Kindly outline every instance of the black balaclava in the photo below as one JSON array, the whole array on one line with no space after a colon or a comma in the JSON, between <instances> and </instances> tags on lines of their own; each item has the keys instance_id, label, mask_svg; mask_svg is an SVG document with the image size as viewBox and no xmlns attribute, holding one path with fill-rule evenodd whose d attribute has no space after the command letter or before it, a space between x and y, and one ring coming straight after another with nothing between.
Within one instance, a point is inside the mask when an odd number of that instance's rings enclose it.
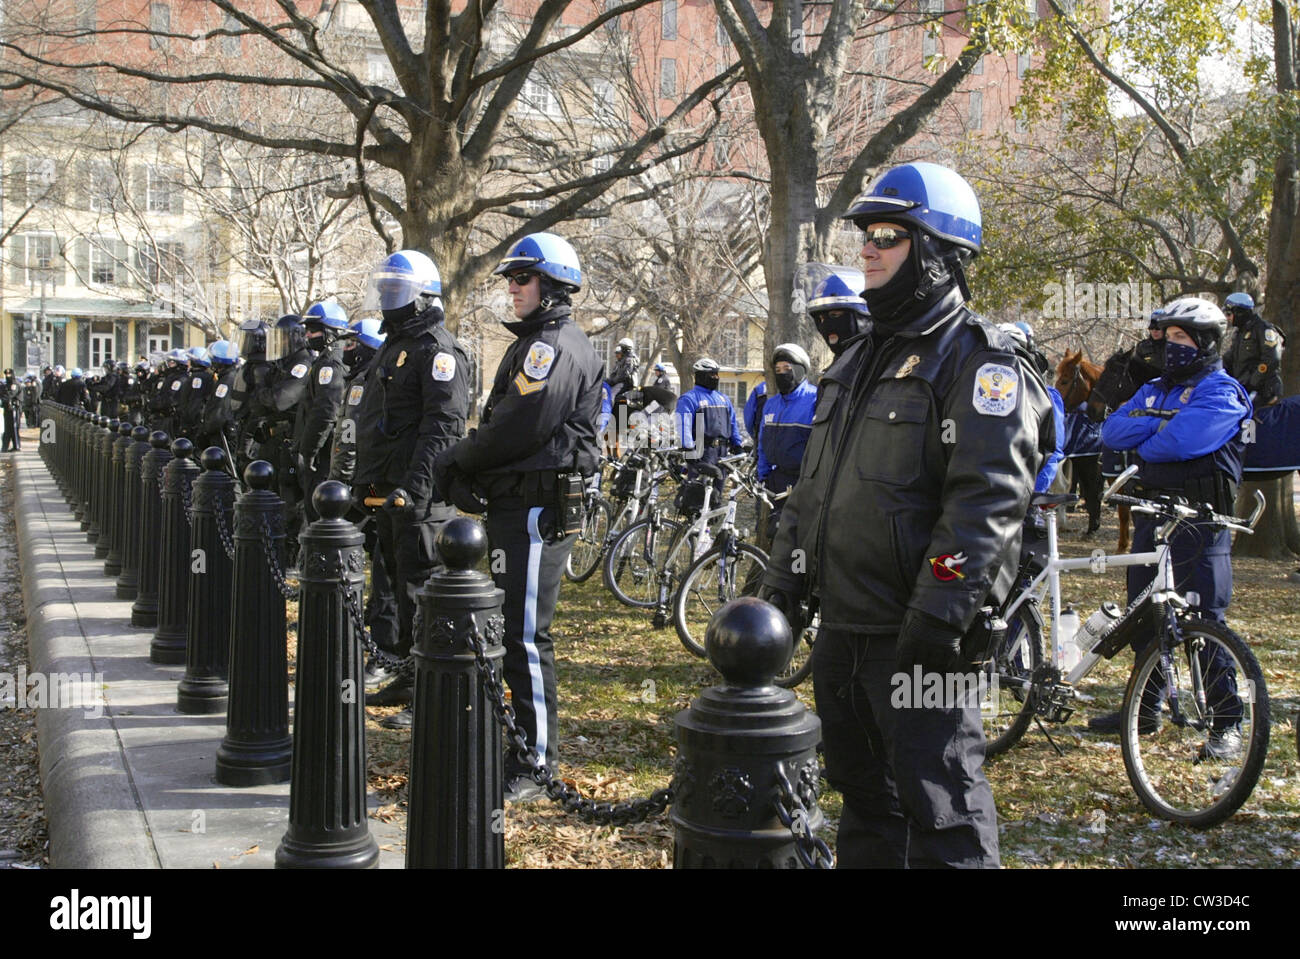
<instances>
[{"instance_id":1,"label":"black balaclava","mask_svg":"<svg viewBox=\"0 0 1300 959\"><path fill-rule=\"evenodd\" d=\"M410 303L402 307L389 310L382 310L381 332L388 334L400 333L412 318L429 313L432 317L431 322L435 324L443 322L445 315L441 307L432 304L436 298L431 294L421 293Z\"/></svg>"},{"instance_id":2,"label":"black balaclava","mask_svg":"<svg viewBox=\"0 0 1300 959\"><path fill-rule=\"evenodd\" d=\"M1167 330L1164 340L1164 367L1162 380L1169 385L1180 383L1219 361L1218 346L1218 339L1211 330L1194 330L1181 327L1197 346L1188 346L1171 342Z\"/></svg>"},{"instance_id":3,"label":"black balaclava","mask_svg":"<svg viewBox=\"0 0 1300 959\"><path fill-rule=\"evenodd\" d=\"M360 342L356 342L355 345L345 348L342 354L341 361L347 368L352 369L364 363L376 353L376 349Z\"/></svg>"},{"instance_id":4,"label":"black balaclava","mask_svg":"<svg viewBox=\"0 0 1300 959\"><path fill-rule=\"evenodd\" d=\"M856 312L848 309L815 311L811 315L818 332L834 355L838 356L847 344L848 340L860 333L867 324L866 319ZM838 318L832 317L832 312L842 312L842 316ZM830 335L834 335L838 338L834 344L830 342Z\"/></svg>"},{"instance_id":5,"label":"black balaclava","mask_svg":"<svg viewBox=\"0 0 1300 959\"><path fill-rule=\"evenodd\" d=\"M775 381L779 392L784 395L790 392L806 379L807 369L802 365L789 360L784 360L791 364L791 372L775 372Z\"/></svg>"},{"instance_id":6,"label":"black balaclava","mask_svg":"<svg viewBox=\"0 0 1300 959\"><path fill-rule=\"evenodd\" d=\"M696 386L712 391L717 389L719 382L719 373L715 371L710 372L702 371L694 371L694 381Z\"/></svg>"},{"instance_id":7,"label":"black balaclava","mask_svg":"<svg viewBox=\"0 0 1300 959\"><path fill-rule=\"evenodd\" d=\"M910 233L912 254L901 264L897 273L880 289L863 291L875 327L886 334L892 334L926 312L948 294L954 286L960 288L964 298L970 298L965 282L963 264L966 252L951 243L939 240L909 224L894 223ZM884 218L872 222L893 222Z\"/></svg>"}]
</instances>

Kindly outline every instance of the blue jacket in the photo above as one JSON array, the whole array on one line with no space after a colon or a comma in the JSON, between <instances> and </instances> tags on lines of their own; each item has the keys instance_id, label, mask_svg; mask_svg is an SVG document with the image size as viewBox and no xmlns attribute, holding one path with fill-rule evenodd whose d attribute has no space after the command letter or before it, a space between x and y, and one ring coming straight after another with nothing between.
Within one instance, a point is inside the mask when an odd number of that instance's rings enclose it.
<instances>
[{"instance_id":1,"label":"blue jacket","mask_svg":"<svg viewBox=\"0 0 1300 959\"><path fill-rule=\"evenodd\" d=\"M781 491L795 483L811 431L818 389L806 379L787 394L776 393L768 398L763 407L759 433L756 438L758 453L757 462L759 478L769 481L769 487Z\"/></svg>"},{"instance_id":2,"label":"blue jacket","mask_svg":"<svg viewBox=\"0 0 1300 959\"><path fill-rule=\"evenodd\" d=\"M757 443L760 430L760 410L765 403L767 385L765 380L759 382L754 390L750 392L743 410L744 428L751 438Z\"/></svg>"},{"instance_id":3,"label":"blue jacket","mask_svg":"<svg viewBox=\"0 0 1300 959\"><path fill-rule=\"evenodd\" d=\"M1064 447L1064 455L1068 458L1098 455L1102 452L1101 431L1100 424L1095 422L1086 414L1086 402L1065 414L1066 436Z\"/></svg>"},{"instance_id":4,"label":"blue jacket","mask_svg":"<svg viewBox=\"0 0 1300 959\"><path fill-rule=\"evenodd\" d=\"M1176 385L1161 378L1142 385L1132 398L1104 421L1101 434L1103 444L1114 449L1135 451L1139 459L1138 480L1150 488L1183 489L1185 479L1205 477L1221 471L1235 483L1241 480L1241 425L1254 409L1243 388L1216 361L1211 367ZM1169 419L1142 414L1149 410L1169 410L1175 414Z\"/></svg>"},{"instance_id":5,"label":"blue jacket","mask_svg":"<svg viewBox=\"0 0 1300 959\"><path fill-rule=\"evenodd\" d=\"M612 415L612 388L607 381L602 381L601 385L602 395L601 405L597 423L597 431L598 435L604 433Z\"/></svg>"},{"instance_id":6,"label":"blue jacket","mask_svg":"<svg viewBox=\"0 0 1300 959\"><path fill-rule=\"evenodd\" d=\"M1047 386L1047 392L1051 402L1056 441L1055 449L1051 452L1036 478L1034 488L1035 493L1047 492L1057 473L1064 456L1065 418L1063 400L1059 392L1053 386Z\"/></svg>"},{"instance_id":7,"label":"blue jacket","mask_svg":"<svg viewBox=\"0 0 1300 959\"><path fill-rule=\"evenodd\" d=\"M723 394L715 390L707 390L698 385L679 398L676 407L680 440L682 449L696 449L695 432L697 412L702 413L704 439L708 445L715 445L729 438L731 447L738 449L744 444L731 401Z\"/></svg>"}]
</instances>

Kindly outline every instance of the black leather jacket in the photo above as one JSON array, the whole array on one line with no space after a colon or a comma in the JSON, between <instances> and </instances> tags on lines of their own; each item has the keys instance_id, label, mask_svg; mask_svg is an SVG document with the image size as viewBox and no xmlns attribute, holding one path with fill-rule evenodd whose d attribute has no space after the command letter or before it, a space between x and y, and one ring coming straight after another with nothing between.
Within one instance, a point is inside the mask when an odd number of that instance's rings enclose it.
<instances>
[{"instance_id":1,"label":"black leather jacket","mask_svg":"<svg viewBox=\"0 0 1300 959\"><path fill-rule=\"evenodd\" d=\"M558 306L521 322L504 324L519 338L508 348L499 365L481 424L447 454L449 461L474 479L488 498L515 493L521 474L577 470L587 476L595 471L600 460L595 428L601 405L603 364L585 335L571 319L569 306Z\"/></svg>"},{"instance_id":2,"label":"black leather jacket","mask_svg":"<svg viewBox=\"0 0 1300 959\"><path fill-rule=\"evenodd\" d=\"M1230 375L1239 382L1252 398L1256 408L1266 405L1282 395L1280 368L1285 339L1277 328L1252 312L1250 319L1237 330L1225 358L1224 365Z\"/></svg>"},{"instance_id":3,"label":"black leather jacket","mask_svg":"<svg viewBox=\"0 0 1300 959\"><path fill-rule=\"evenodd\" d=\"M870 335L853 341L822 376L812 430L798 480L783 511L764 582L795 595L818 595L823 626L863 634L896 634L909 607L966 632L991 589L1004 594L1015 574L1022 523L1037 473L1055 441L1051 404L1041 379L1016 355L1011 340L965 307L955 288L931 309L877 345Z\"/></svg>"}]
</instances>

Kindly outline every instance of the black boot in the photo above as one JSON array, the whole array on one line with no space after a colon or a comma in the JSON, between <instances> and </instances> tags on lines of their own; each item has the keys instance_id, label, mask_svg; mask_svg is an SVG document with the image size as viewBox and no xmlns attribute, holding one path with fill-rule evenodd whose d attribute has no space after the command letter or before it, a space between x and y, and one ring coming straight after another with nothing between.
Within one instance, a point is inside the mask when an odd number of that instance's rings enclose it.
<instances>
[{"instance_id":1,"label":"black boot","mask_svg":"<svg viewBox=\"0 0 1300 959\"><path fill-rule=\"evenodd\" d=\"M395 675L391 682L376 692L366 694L365 706L388 706L399 705L406 706L411 703L413 695L414 663L413 657L409 655L398 667Z\"/></svg>"}]
</instances>

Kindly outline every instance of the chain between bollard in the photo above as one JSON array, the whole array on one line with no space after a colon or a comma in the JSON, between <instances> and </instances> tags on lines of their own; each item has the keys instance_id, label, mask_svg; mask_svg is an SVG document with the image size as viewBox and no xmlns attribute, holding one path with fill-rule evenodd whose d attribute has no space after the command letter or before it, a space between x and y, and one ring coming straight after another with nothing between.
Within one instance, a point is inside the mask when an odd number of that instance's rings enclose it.
<instances>
[{"instance_id":1,"label":"chain between bollard","mask_svg":"<svg viewBox=\"0 0 1300 959\"><path fill-rule=\"evenodd\" d=\"M223 550L232 561L235 555L235 546L232 538L225 524L225 513L228 505L219 502L214 510L215 522L218 534Z\"/></svg>"},{"instance_id":2,"label":"chain between bollard","mask_svg":"<svg viewBox=\"0 0 1300 959\"><path fill-rule=\"evenodd\" d=\"M292 601L298 599L298 589L297 584L290 585L276 558L272 540L270 527L265 513L261 517L261 542L265 558L273 580L278 590L286 600Z\"/></svg>"},{"instance_id":3,"label":"chain between bollard","mask_svg":"<svg viewBox=\"0 0 1300 959\"><path fill-rule=\"evenodd\" d=\"M778 768L779 794L773 798L774 811L784 826L789 829L796 842L796 851L804 867L810 869L833 869L835 864L834 857L827 843L812 832L809 814L802 793L806 791L802 782L798 794L792 787L784 771Z\"/></svg>"},{"instance_id":4,"label":"chain between bollard","mask_svg":"<svg viewBox=\"0 0 1300 959\"><path fill-rule=\"evenodd\" d=\"M469 643L475 655L476 668L490 697L496 718L503 728L513 748L530 764L532 780L544 788L548 798L587 824L622 826L642 822L651 817L662 814L672 802L676 783L674 779L667 788L654 791L650 796L617 803L597 802L582 796L574 787L557 778L530 747L516 723L513 707L506 702L504 689L496 672L487 657L482 637L475 625L469 638Z\"/></svg>"},{"instance_id":5,"label":"chain between bollard","mask_svg":"<svg viewBox=\"0 0 1300 959\"><path fill-rule=\"evenodd\" d=\"M399 656L385 651L374 642L365 626L364 619L356 597L346 579L341 579L340 583L345 607L351 619L356 635L360 637L364 648L370 654L372 662L385 669L392 669L407 663L413 664L413 658Z\"/></svg>"}]
</instances>

